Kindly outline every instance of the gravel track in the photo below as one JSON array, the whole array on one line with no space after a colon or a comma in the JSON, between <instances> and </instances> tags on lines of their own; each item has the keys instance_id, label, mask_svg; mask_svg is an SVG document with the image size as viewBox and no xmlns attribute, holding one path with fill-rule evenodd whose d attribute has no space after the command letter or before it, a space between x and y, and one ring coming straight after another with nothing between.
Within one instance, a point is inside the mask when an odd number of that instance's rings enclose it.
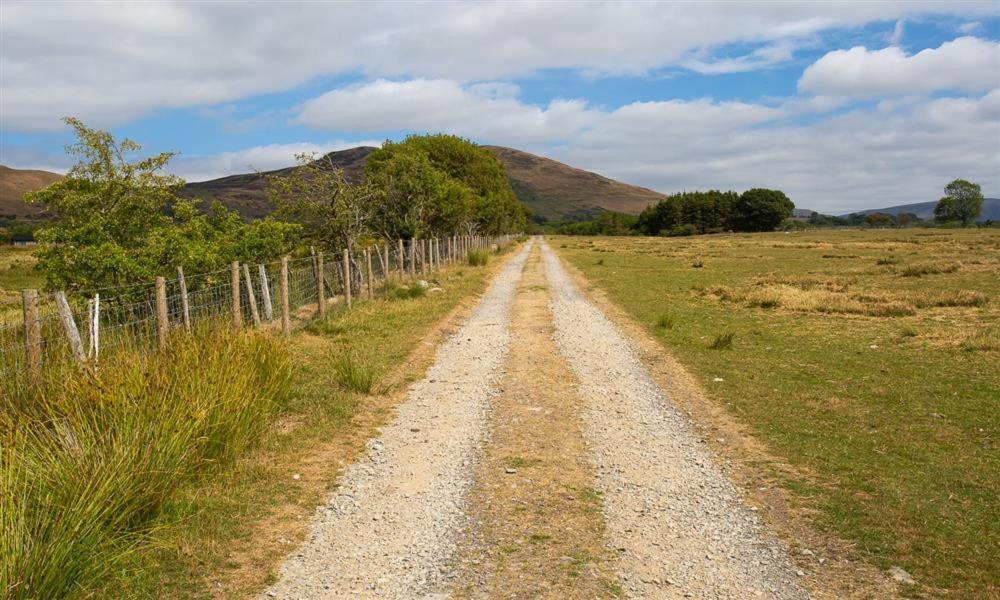
<instances>
[{"instance_id":1,"label":"gravel track","mask_svg":"<svg viewBox=\"0 0 1000 600\"><path fill-rule=\"evenodd\" d=\"M673 407L647 373L627 340L599 309L582 297L552 250L542 242L547 277L552 291L551 306L555 323L557 344L580 381L579 391L587 405L583 417L589 450L603 496L609 546L619 555L619 571L625 593L632 598L807 598L794 581L796 576L784 548L766 532L754 514L743 504L740 494L717 467L686 419Z\"/></svg>"},{"instance_id":2,"label":"gravel track","mask_svg":"<svg viewBox=\"0 0 1000 600\"><path fill-rule=\"evenodd\" d=\"M509 322L511 302L532 244L528 244L504 267L470 317L455 334L439 347L434 365L428 371L424 379L413 385L393 420L376 439L369 441L366 455L344 471L335 494L313 515L308 540L284 563L278 580L261 598L305 599L328 598L445 598L450 573L448 565L454 551L456 538L467 521L463 511L487 425L490 400L498 391L503 361L510 344Z\"/></svg>"}]
</instances>

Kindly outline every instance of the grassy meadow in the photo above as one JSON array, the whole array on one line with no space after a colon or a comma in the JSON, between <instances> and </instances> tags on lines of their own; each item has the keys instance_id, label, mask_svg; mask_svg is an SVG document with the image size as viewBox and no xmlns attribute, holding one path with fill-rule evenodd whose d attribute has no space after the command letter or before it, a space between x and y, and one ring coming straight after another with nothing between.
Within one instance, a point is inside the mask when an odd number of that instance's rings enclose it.
<instances>
[{"instance_id":1,"label":"grassy meadow","mask_svg":"<svg viewBox=\"0 0 1000 600\"><path fill-rule=\"evenodd\" d=\"M0 315L11 307L15 307L20 310L21 290L28 288L41 288L44 281L44 275L35 269L36 262L32 254L35 248L0 245Z\"/></svg>"},{"instance_id":2,"label":"grassy meadow","mask_svg":"<svg viewBox=\"0 0 1000 600\"><path fill-rule=\"evenodd\" d=\"M997 450L1000 414L1000 230L883 230L704 236L681 238L554 238L551 245L659 339L737 419L747 424L772 452L815 476L787 483L804 505L818 510L819 525L856 544L862 553L882 569L897 564L913 574L919 584L910 593L982 598L1000 593L1000 455Z\"/></svg>"}]
</instances>

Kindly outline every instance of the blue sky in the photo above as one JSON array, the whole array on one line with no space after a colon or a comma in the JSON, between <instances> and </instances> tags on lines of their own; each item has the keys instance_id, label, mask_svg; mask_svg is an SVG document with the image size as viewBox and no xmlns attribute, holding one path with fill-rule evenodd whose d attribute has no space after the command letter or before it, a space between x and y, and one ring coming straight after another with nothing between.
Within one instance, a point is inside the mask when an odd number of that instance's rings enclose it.
<instances>
[{"instance_id":1,"label":"blue sky","mask_svg":"<svg viewBox=\"0 0 1000 600\"><path fill-rule=\"evenodd\" d=\"M786 190L798 206L833 212L937 199L948 180L961 176L982 183L985 194L1000 197L1000 2L737 3L475 3L285 4L177 3L4 3L0 9L0 164L64 171L73 162L61 149L70 139L59 117L70 115L143 143L145 151L178 151L170 169L192 181L292 164L296 152L323 152L427 131L457 133L479 142L513 146L667 193L684 189L771 187Z\"/></svg>"}]
</instances>

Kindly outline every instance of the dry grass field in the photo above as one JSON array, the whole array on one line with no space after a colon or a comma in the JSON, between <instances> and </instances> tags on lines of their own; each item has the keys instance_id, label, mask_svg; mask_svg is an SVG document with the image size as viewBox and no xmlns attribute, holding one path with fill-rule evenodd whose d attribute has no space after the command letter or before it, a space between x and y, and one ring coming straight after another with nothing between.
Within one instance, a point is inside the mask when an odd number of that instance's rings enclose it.
<instances>
[{"instance_id":1,"label":"dry grass field","mask_svg":"<svg viewBox=\"0 0 1000 600\"><path fill-rule=\"evenodd\" d=\"M644 324L699 378L711 395L802 475L785 480L804 510L816 511L817 525L856 545L860 553L883 569L898 564L916 577L913 595L984 597L1000 594L1000 527L997 520L1000 474L997 439L1000 422L1000 230L892 230L708 236L681 238L555 238L552 246L632 316Z\"/></svg>"}]
</instances>

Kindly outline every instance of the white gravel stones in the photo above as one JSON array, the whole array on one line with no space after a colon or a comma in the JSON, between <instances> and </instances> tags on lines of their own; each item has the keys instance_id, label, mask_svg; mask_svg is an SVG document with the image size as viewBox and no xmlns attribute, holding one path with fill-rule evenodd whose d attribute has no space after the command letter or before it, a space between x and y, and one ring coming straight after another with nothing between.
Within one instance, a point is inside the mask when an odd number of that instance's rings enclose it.
<instances>
[{"instance_id":1,"label":"white gravel stones","mask_svg":"<svg viewBox=\"0 0 1000 600\"><path fill-rule=\"evenodd\" d=\"M628 341L600 311L580 295L554 253L543 242L542 249L552 296L556 343L581 381L579 392L588 404L584 419L591 457L603 496L609 546L619 553L622 586L630 598L804 598L808 596L793 583L796 575L783 547L765 532L753 513L743 504L739 493L712 461L685 418L669 403L634 353Z\"/></svg>"},{"instance_id":2,"label":"white gravel stones","mask_svg":"<svg viewBox=\"0 0 1000 600\"><path fill-rule=\"evenodd\" d=\"M262 598L297 599L342 598L441 598L449 577L448 562L454 550L455 538L465 523L464 499L470 487L487 422L489 401L497 392L503 361L509 346L510 304L530 249L530 243L504 267L466 323L438 349L435 363L422 380L411 387L406 401L398 407L397 416L368 447L367 455L345 470L329 503L316 509L307 541L291 555L281 569L280 580L263 593Z\"/></svg>"}]
</instances>

